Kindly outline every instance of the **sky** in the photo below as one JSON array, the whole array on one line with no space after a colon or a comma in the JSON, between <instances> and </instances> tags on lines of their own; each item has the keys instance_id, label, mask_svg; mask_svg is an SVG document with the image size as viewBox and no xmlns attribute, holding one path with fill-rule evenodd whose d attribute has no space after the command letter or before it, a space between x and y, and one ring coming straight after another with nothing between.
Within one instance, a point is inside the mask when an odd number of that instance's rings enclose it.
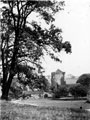
<instances>
[{"instance_id":1,"label":"sky","mask_svg":"<svg viewBox=\"0 0 90 120\"><path fill-rule=\"evenodd\" d=\"M66 41L70 41L70 42L72 46L72 53L70 54L66 54L63 50L60 54L60 58L62 61L62 63L58 63L51 60L49 56L45 56L45 59L42 64L45 69L45 75L50 75L50 74L58 69L62 70L63 71L67 73L65 74L72 74L76 76L78 76L84 73L90 73L90 0L65 0L65 5L64 10L59 12L55 17L55 25L61 28L62 28L63 34L62 32L63 40Z\"/></svg>"}]
</instances>

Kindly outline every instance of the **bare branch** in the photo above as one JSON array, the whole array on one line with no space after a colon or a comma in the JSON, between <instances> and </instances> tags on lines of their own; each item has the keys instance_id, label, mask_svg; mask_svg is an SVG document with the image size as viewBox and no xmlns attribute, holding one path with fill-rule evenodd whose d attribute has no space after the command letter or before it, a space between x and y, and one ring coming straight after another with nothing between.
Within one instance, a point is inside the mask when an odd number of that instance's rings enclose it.
<instances>
[{"instance_id":1,"label":"bare branch","mask_svg":"<svg viewBox=\"0 0 90 120\"><path fill-rule=\"evenodd\" d=\"M13 13L13 1L10 1L8 0L8 2L10 9L13 19L14 23L14 28L16 28L16 22L15 15Z\"/></svg>"}]
</instances>

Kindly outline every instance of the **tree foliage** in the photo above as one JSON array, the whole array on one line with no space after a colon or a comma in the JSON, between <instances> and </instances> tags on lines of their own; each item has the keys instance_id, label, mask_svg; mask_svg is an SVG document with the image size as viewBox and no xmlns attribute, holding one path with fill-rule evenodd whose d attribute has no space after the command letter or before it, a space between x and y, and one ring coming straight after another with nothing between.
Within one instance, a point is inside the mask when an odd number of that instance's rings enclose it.
<instances>
[{"instance_id":1,"label":"tree foliage","mask_svg":"<svg viewBox=\"0 0 90 120\"><path fill-rule=\"evenodd\" d=\"M39 63L41 56L43 56L45 50L51 57L51 58L57 61L60 61L60 59L56 57L53 53L51 53L50 49L52 49L55 53L59 52L63 49L67 52L65 53L71 52L71 46L69 42L63 42L62 39L63 41L61 34L61 29L55 27L55 26L53 23L55 19L54 18L54 14L56 13L63 8L64 2L59 2L47 0L48 1L42 1L32 0L34 1L27 0L21 1L23 0L1 0L1 1L4 5L2 8L1 27L2 32L1 39L1 53L2 65L3 73L2 92L2 98L5 99L7 98L10 86L12 82L12 80L17 71L17 69L19 65L28 64L33 67L36 68L36 67L40 69L41 65ZM34 18L31 16L35 16L39 18L42 22L44 25L44 23L50 27L48 28L43 28L41 23L36 19L32 19Z\"/></svg>"},{"instance_id":2,"label":"tree foliage","mask_svg":"<svg viewBox=\"0 0 90 120\"><path fill-rule=\"evenodd\" d=\"M35 71L36 70L32 70L34 69L29 66L19 65L17 76L17 78L20 84L24 85L24 86L28 85L30 89L34 90L35 89L43 90L44 91L48 91L50 86L50 84L48 80L47 80L45 76L41 75L42 74L38 75Z\"/></svg>"},{"instance_id":3,"label":"tree foliage","mask_svg":"<svg viewBox=\"0 0 90 120\"><path fill-rule=\"evenodd\" d=\"M58 86L58 88L56 89L54 89L53 93L53 97L56 98L64 97L68 96L68 92L69 94L67 87L65 86Z\"/></svg>"},{"instance_id":4,"label":"tree foliage","mask_svg":"<svg viewBox=\"0 0 90 120\"><path fill-rule=\"evenodd\" d=\"M72 86L69 88L69 92L70 92L72 96L77 97L85 97L87 94L87 90L83 85L79 84L77 85Z\"/></svg>"},{"instance_id":5,"label":"tree foliage","mask_svg":"<svg viewBox=\"0 0 90 120\"><path fill-rule=\"evenodd\" d=\"M84 74L82 75L78 78L77 83L79 83L84 86L89 87L90 83L90 74Z\"/></svg>"},{"instance_id":6,"label":"tree foliage","mask_svg":"<svg viewBox=\"0 0 90 120\"><path fill-rule=\"evenodd\" d=\"M50 87L50 83L49 82L45 77L46 76L40 75L35 81L34 85L33 83L34 87L35 88L36 88L40 90L42 90L46 92L49 91ZM34 81L34 80L33 79L33 81Z\"/></svg>"}]
</instances>

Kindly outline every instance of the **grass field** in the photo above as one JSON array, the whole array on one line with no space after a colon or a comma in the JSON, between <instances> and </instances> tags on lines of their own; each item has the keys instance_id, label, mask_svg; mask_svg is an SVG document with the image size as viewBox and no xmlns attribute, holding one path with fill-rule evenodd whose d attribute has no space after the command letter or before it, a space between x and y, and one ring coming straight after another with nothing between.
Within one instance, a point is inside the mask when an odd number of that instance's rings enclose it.
<instances>
[{"instance_id":1,"label":"grass field","mask_svg":"<svg viewBox=\"0 0 90 120\"><path fill-rule=\"evenodd\" d=\"M90 114L89 112L84 110L80 110L79 108L72 108L74 107L70 108L62 107L58 106L58 107L54 105L55 106L36 106L26 105L18 104L14 104L10 102L8 102L2 101L1 104L1 113L0 117L1 116L0 120L90 120Z\"/></svg>"},{"instance_id":2,"label":"grass field","mask_svg":"<svg viewBox=\"0 0 90 120\"><path fill-rule=\"evenodd\" d=\"M86 103L86 100L61 100L57 99L59 100L45 99L35 99L31 98L33 99L19 100L15 101L17 100L11 102L16 103L28 105L30 105L44 107L52 107L55 106L53 107L66 108L80 108L82 105L83 109L90 109L90 104Z\"/></svg>"}]
</instances>

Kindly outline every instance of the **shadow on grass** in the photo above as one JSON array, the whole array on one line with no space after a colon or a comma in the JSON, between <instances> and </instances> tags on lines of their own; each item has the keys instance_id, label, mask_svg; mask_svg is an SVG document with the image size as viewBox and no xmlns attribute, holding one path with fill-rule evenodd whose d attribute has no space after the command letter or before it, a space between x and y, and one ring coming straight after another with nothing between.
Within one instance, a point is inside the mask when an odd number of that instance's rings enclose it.
<instances>
[{"instance_id":1,"label":"shadow on grass","mask_svg":"<svg viewBox=\"0 0 90 120\"><path fill-rule=\"evenodd\" d=\"M88 99L85 97L80 97L76 98L72 97L63 97L65 98L61 97L63 98L48 98L52 100L53 100L66 101L78 101L81 100L79 101L83 100L81 101L86 100Z\"/></svg>"}]
</instances>

